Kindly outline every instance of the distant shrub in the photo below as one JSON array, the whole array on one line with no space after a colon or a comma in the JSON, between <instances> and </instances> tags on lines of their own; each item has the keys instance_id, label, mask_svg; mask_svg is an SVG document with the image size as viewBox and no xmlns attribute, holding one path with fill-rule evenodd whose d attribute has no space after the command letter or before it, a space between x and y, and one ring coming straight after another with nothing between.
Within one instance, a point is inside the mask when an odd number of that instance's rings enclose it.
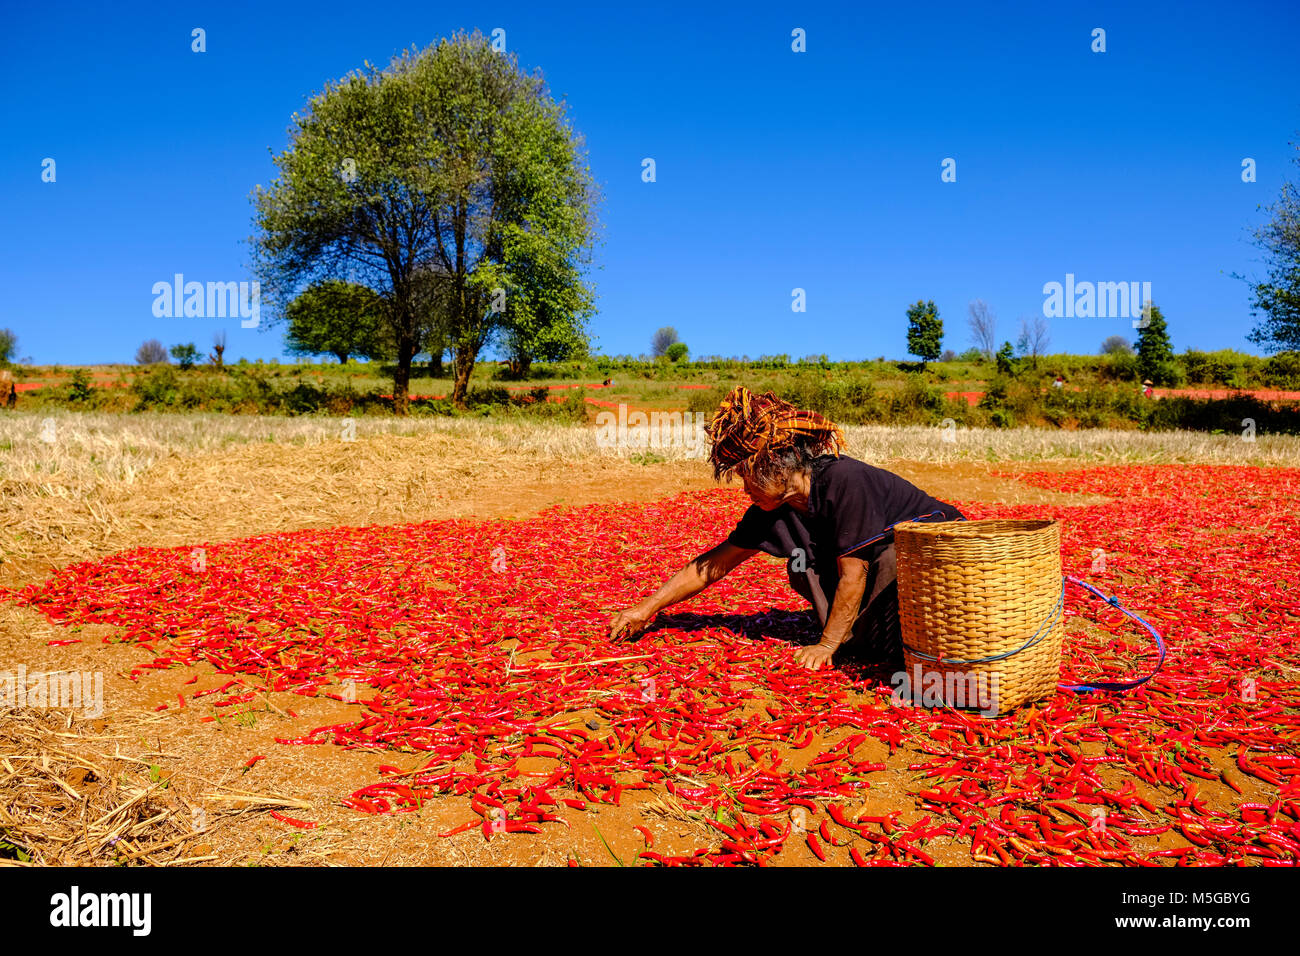
<instances>
[{"instance_id":1,"label":"distant shrub","mask_svg":"<svg viewBox=\"0 0 1300 956\"><path fill-rule=\"evenodd\" d=\"M998 376L1009 376L1014 375L1018 366L1011 343L1007 340L995 355Z\"/></svg>"},{"instance_id":2,"label":"distant shrub","mask_svg":"<svg viewBox=\"0 0 1300 956\"><path fill-rule=\"evenodd\" d=\"M714 388L705 390L692 390L687 399L688 411L695 412L712 413L716 411L720 403L729 390L725 388Z\"/></svg>"},{"instance_id":3,"label":"distant shrub","mask_svg":"<svg viewBox=\"0 0 1300 956\"><path fill-rule=\"evenodd\" d=\"M1261 383L1271 388L1293 390L1300 389L1300 352L1290 351L1276 354L1265 362L1261 371Z\"/></svg>"},{"instance_id":4,"label":"distant shrub","mask_svg":"<svg viewBox=\"0 0 1300 956\"><path fill-rule=\"evenodd\" d=\"M668 348L674 343L678 341L678 333L674 327L662 327L652 335L651 344L652 355L657 358L666 354Z\"/></svg>"},{"instance_id":5,"label":"distant shrub","mask_svg":"<svg viewBox=\"0 0 1300 956\"><path fill-rule=\"evenodd\" d=\"M1138 365L1136 356L1132 353L1116 352L1106 356L1099 368L1099 376L1105 380L1117 382L1131 382L1137 379Z\"/></svg>"},{"instance_id":6,"label":"distant shrub","mask_svg":"<svg viewBox=\"0 0 1300 956\"><path fill-rule=\"evenodd\" d=\"M156 339L144 341L138 349L135 356L135 362L139 365L151 365L168 362L167 353L161 342Z\"/></svg>"},{"instance_id":7,"label":"distant shrub","mask_svg":"<svg viewBox=\"0 0 1300 956\"><path fill-rule=\"evenodd\" d=\"M89 375L82 369L74 369L67 386L68 392L68 400L76 404L87 404L92 402L94 396Z\"/></svg>"},{"instance_id":8,"label":"distant shrub","mask_svg":"<svg viewBox=\"0 0 1300 956\"><path fill-rule=\"evenodd\" d=\"M1175 360L1159 361L1154 365L1155 371L1152 377L1156 383L1163 386L1177 388L1186 384L1187 377L1183 369Z\"/></svg>"},{"instance_id":9,"label":"distant shrub","mask_svg":"<svg viewBox=\"0 0 1300 956\"><path fill-rule=\"evenodd\" d=\"M199 355L197 348L193 343L186 343L184 344L177 344L170 349L171 356L176 359L181 370L188 370L193 368Z\"/></svg>"},{"instance_id":10,"label":"distant shrub","mask_svg":"<svg viewBox=\"0 0 1300 956\"><path fill-rule=\"evenodd\" d=\"M903 388L892 396L890 407L892 421L901 423L920 424L932 423L935 416L943 407L943 397L938 391L930 386L923 374L914 373L907 375Z\"/></svg>"},{"instance_id":11,"label":"distant shrub","mask_svg":"<svg viewBox=\"0 0 1300 956\"><path fill-rule=\"evenodd\" d=\"M172 408L178 405L180 396L177 379L174 370L169 366L152 368L132 381L131 390L137 397L137 410L160 408Z\"/></svg>"}]
</instances>

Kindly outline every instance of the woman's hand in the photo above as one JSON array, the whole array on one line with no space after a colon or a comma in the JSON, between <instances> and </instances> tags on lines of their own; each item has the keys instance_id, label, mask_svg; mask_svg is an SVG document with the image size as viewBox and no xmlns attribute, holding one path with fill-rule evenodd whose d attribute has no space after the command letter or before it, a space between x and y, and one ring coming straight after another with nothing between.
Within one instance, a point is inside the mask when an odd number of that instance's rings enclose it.
<instances>
[{"instance_id":1,"label":"woman's hand","mask_svg":"<svg viewBox=\"0 0 1300 956\"><path fill-rule=\"evenodd\" d=\"M816 645L801 647L795 654L795 661L803 667L815 671L833 666L832 656L844 642L851 638L854 621L859 613L867 581L867 565L865 561L850 556L838 558L839 580L820 642Z\"/></svg>"},{"instance_id":2,"label":"woman's hand","mask_svg":"<svg viewBox=\"0 0 1300 956\"><path fill-rule=\"evenodd\" d=\"M614 615L610 621L610 638L631 638L641 633L650 623L655 615L639 605L622 611Z\"/></svg>"},{"instance_id":3,"label":"woman's hand","mask_svg":"<svg viewBox=\"0 0 1300 956\"><path fill-rule=\"evenodd\" d=\"M815 671L832 666L832 658L839 645L831 645L824 643L801 647L795 653L794 658L796 663L808 669Z\"/></svg>"}]
</instances>

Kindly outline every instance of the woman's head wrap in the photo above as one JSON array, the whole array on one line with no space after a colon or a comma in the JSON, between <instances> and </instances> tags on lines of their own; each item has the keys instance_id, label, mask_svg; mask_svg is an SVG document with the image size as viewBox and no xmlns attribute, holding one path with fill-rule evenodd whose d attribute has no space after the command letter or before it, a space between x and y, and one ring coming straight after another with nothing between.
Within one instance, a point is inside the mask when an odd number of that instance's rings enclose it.
<instances>
[{"instance_id":1,"label":"woman's head wrap","mask_svg":"<svg viewBox=\"0 0 1300 956\"><path fill-rule=\"evenodd\" d=\"M724 398L706 431L711 444L710 459L716 479L733 473L767 475L773 471L774 455L800 446L811 455L838 454L847 444L839 427L819 413L801 409L789 402L779 399L771 391L756 396L743 386L738 386Z\"/></svg>"}]
</instances>

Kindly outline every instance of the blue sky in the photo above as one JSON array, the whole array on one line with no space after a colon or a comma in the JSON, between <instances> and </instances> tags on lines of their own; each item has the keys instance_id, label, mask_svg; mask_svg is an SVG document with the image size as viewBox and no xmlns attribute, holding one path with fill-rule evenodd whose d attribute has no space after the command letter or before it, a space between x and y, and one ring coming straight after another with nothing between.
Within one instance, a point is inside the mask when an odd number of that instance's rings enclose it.
<instances>
[{"instance_id":1,"label":"blue sky","mask_svg":"<svg viewBox=\"0 0 1300 956\"><path fill-rule=\"evenodd\" d=\"M283 150L291 114L328 80L463 29L502 29L525 69L539 66L586 142L604 198L592 279L596 287L595 348L613 354L645 352L654 329L673 324L696 355L826 354L839 359L905 355L905 307L919 298L935 300L946 325L945 347L968 346L967 304L982 297L998 316L1000 338L1014 338L1019 317L1042 313L1044 282L1149 281L1178 348L1250 348L1247 287L1230 273L1262 271L1248 235L1284 180L1300 178L1289 144L1300 130L1300 6L1290 2L1104 4L618 4L236 3L19 5L8 10L0 48L6 74L0 166L4 192L0 263L6 292L0 323L19 335L19 354L41 363L128 362L143 339L208 344L221 319L154 318L152 285L180 273L200 281L249 280L250 190L274 177L269 152ZM1051 322L1051 350L1093 351L1108 334L1133 334L1127 318L1060 318ZM227 319L228 358L281 356L280 333L245 329ZM207 53L190 52L192 28L206 30ZM657 183L641 182L644 157L657 161ZM941 182L941 161L956 159L957 181ZM806 30L807 53L790 50L794 28ZM1240 179L1245 156L1257 161L1257 182ZM806 290L806 313L790 310L794 288ZM57 162L55 183L40 179L46 156ZM1097 27L1106 30L1106 53L1090 50Z\"/></svg>"}]
</instances>

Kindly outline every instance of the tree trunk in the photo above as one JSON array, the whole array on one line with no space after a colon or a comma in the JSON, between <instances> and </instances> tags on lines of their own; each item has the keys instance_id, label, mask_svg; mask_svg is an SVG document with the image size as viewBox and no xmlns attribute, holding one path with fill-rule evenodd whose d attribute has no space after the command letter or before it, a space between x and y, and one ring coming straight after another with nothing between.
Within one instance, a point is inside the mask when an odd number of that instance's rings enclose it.
<instances>
[{"instance_id":1,"label":"tree trunk","mask_svg":"<svg viewBox=\"0 0 1300 956\"><path fill-rule=\"evenodd\" d=\"M411 366L414 353L413 344L408 336L400 336L398 344L393 395L395 415L404 416L409 415L409 386Z\"/></svg>"},{"instance_id":2,"label":"tree trunk","mask_svg":"<svg viewBox=\"0 0 1300 956\"><path fill-rule=\"evenodd\" d=\"M349 357L349 353L340 351L337 351L334 353L339 360L340 364L346 364Z\"/></svg>"},{"instance_id":3,"label":"tree trunk","mask_svg":"<svg viewBox=\"0 0 1300 956\"><path fill-rule=\"evenodd\" d=\"M435 377L440 377L443 373L443 350L439 349L435 351L431 351L431 356L429 364L429 370L431 375Z\"/></svg>"},{"instance_id":4,"label":"tree trunk","mask_svg":"<svg viewBox=\"0 0 1300 956\"><path fill-rule=\"evenodd\" d=\"M473 370L476 353L462 347L454 351L454 383L452 399L455 406L460 409L465 409L469 380Z\"/></svg>"}]
</instances>

